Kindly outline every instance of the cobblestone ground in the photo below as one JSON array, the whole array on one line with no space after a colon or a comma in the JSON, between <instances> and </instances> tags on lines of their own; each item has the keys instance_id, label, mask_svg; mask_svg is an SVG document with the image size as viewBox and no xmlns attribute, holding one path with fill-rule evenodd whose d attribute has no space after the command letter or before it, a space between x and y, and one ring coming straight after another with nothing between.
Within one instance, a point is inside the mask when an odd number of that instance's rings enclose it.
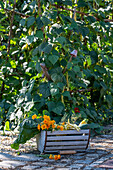
<instances>
[{"instance_id":1,"label":"cobblestone ground","mask_svg":"<svg viewBox=\"0 0 113 170\"><path fill-rule=\"evenodd\" d=\"M91 138L90 141L90 148L85 152L78 153L71 155L62 155L60 160L54 161L56 160L51 160L47 158L39 157L39 153L36 149L36 145L35 138L31 139L30 141L23 145L21 145L19 150L17 151L13 150L10 146L13 141L15 140L15 136L13 134L9 134L7 133L4 137L1 133L0 138L0 151L1 149L0 156L0 170L3 169L13 169L18 170L22 169L29 170L35 169L46 170L54 170L52 169L59 170L74 170L78 169L89 170L93 169L96 170L113 169L113 166L106 166L106 168L101 168L100 164L101 165L103 165L105 161L113 160L113 135L103 135ZM112 164L113 165L113 161Z\"/></svg>"}]
</instances>

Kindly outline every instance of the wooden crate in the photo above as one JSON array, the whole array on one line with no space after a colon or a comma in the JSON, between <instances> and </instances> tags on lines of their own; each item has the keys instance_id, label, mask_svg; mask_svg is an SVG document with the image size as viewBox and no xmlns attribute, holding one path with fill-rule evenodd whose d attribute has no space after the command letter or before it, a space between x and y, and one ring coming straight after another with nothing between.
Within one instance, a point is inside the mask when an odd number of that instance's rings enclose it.
<instances>
[{"instance_id":1,"label":"wooden crate","mask_svg":"<svg viewBox=\"0 0 113 170\"><path fill-rule=\"evenodd\" d=\"M90 135L90 130L88 129L84 130L80 130L80 131L73 130L55 131L54 132L46 131L41 131L41 133L37 135L36 134L37 148L41 153L56 153L65 154L76 153L76 151L85 151L88 147Z\"/></svg>"}]
</instances>

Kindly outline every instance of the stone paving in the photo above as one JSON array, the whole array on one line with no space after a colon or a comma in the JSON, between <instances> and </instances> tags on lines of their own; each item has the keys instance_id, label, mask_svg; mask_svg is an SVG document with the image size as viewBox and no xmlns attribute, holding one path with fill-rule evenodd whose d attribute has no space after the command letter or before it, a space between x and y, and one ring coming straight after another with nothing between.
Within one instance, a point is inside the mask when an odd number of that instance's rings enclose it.
<instances>
[{"instance_id":1,"label":"stone paving","mask_svg":"<svg viewBox=\"0 0 113 170\"><path fill-rule=\"evenodd\" d=\"M74 170L78 169L89 170L95 169L93 170L100 170L113 169L113 135L103 135L94 137L90 139L90 143L89 148L86 152L81 152L71 155L63 155L61 156L61 160L56 160L58 161L47 159L49 158L40 157L38 152L36 148L36 145L35 138L33 138L25 144L20 146L19 150L16 151L10 147L11 143L15 140L15 135L7 133L4 137L1 133L0 138L0 151L1 149L0 156L0 170L4 169L27 170L32 170L36 169L45 170L54 170L52 169L59 170Z\"/></svg>"}]
</instances>

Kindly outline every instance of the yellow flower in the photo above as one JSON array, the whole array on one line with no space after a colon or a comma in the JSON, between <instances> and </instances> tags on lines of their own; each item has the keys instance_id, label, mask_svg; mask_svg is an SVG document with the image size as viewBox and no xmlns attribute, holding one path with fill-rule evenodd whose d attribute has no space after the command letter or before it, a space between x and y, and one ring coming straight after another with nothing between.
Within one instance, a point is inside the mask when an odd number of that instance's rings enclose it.
<instances>
[{"instance_id":1,"label":"yellow flower","mask_svg":"<svg viewBox=\"0 0 113 170\"><path fill-rule=\"evenodd\" d=\"M44 125L41 125L41 129L43 130L47 128L46 124L42 124Z\"/></svg>"},{"instance_id":2,"label":"yellow flower","mask_svg":"<svg viewBox=\"0 0 113 170\"><path fill-rule=\"evenodd\" d=\"M49 159L53 159L53 155L51 154L50 153Z\"/></svg>"},{"instance_id":3,"label":"yellow flower","mask_svg":"<svg viewBox=\"0 0 113 170\"><path fill-rule=\"evenodd\" d=\"M58 155L58 159L61 159L61 155Z\"/></svg>"},{"instance_id":4,"label":"yellow flower","mask_svg":"<svg viewBox=\"0 0 113 170\"><path fill-rule=\"evenodd\" d=\"M54 155L54 159L57 160L58 160L58 156L56 155Z\"/></svg>"},{"instance_id":5,"label":"yellow flower","mask_svg":"<svg viewBox=\"0 0 113 170\"><path fill-rule=\"evenodd\" d=\"M63 122L62 125L65 125L65 122Z\"/></svg>"},{"instance_id":6,"label":"yellow flower","mask_svg":"<svg viewBox=\"0 0 113 170\"><path fill-rule=\"evenodd\" d=\"M60 126L60 129L62 132L64 128L62 127L64 126Z\"/></svg>"},{"instance_id":7,"label":"yellow flower","mask_svg":"<svg viewBox=\"0 0 113 170\"><path fill-rule=\"evenodd\" d=\"M40 124L38 124L37 128L40 132Z\"/></svg>"},{"instance_id":8,"label":"yellow flower","mask_svg":"<svg viewBox=\"0 0 113 170\"><path fill-rule=\"evenodd\" d=\"M32 117L33 120L37 118L37 115L35 113Z\"/></svg>"}]
</instances>

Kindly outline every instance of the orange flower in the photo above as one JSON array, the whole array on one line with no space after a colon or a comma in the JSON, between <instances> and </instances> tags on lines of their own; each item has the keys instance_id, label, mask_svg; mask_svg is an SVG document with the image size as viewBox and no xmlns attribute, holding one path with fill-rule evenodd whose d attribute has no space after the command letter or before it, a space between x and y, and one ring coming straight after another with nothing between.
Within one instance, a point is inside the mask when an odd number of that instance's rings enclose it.
<instances>
[{"instance_id":1,"label":"orange flower","mask_svg":"<svg viewBox=\"0 0 113 170\"><path fill-rule=\"evenodd\" d=\"M50 128L50 125L47 124L46 126L47 130Z\"/></svg>"},{"instance_id":2,"label":"orange flower","mask_svg":"<svg viewBox=\"0 0 113 170\"><path fill-rule=\"evenodd\" d=\"M49 121L50 121L50 117L46 115L44 115L43 118L48 120Z\"/></svg>"},{"instance_id":3,"label":"orange flower","mask_svg":"<svg viewBox=\"0 0 113 170\"><path fill-rule=\"evenodd\" d=\"M50 153L49 159L53 159L53 155L51 154Z\"/></svg>"},{"instance_id":4,"label":"orange flower","mask_svg":"<svg viewBox=\"0 0 113 170\"><path fill-rule=\"evenodd\" d=\"M58 155L58 159L61 159L61 155Z\"/></svg>"},{"instance_id":5,"label":"orange flower","mask_svg":"<svg viewBox=\"0 0 113 170\"><path fill-rule=\"evenodd\" d=\"M62 125L65 125L65 122L63 122Z\"/></svg>"},{"instance_id":6,"label":"orange flower","mask_svg":"<svg viewBox=\"0 0 113 170\"><path fill-rule=\"evenodd\" d=\"M42 124L44 125L41 125L41 129L43 130L47 128L46 124Z\"/></svg>"},{"instance_id":7,"label":"orange flower","mask_svg":"<svg viewBox=\"0 0 113 170\"><path fill-rule=\"evenodd\" d=\"M57 125L57 129L60 129L60 127L61 126Z\"/></svg>"},{"instance_id":8,"label":"orange flower","mask_svg":"<svg viewBox=\"0 0 113 170\"><path fill-rule=\"evenodd\" d=\"M56 155L54 155L54 159L57 160L58 160L58 156Z\"/></svg>"},{"instance_id":9,"label":"orange flower","mask_svg":"<svg viewBox=\"0 0 113 170\"><path fill-rule=\"evenodd\" d=\"M45 124L49 123L48 122L47 118L46 120L45 118L43 122L45 123L43 124Z\"/></svg>"},{"instance_id":10,"label":"orange flower","mask_svg":"<svg viewBox=\"0 0 113 170\"><path fill-rule=\"evenodd\" d=\"M64 126L60 126L60 129L62 132L64 128L62 127Z\"/></svg>"},{"instance_id":11,"label":"orange flower","mask_svg":"<svg viewBox=\"0 0 113 170\"><path fill-rule=\"evenodd\" d=\"M50 126L51 125L51 121L48 121L47 125Z\"/></svg>"},{"instance_id":12,"label":"orange flower","mask_svg":"<svg viewBox=\"0 0 113 170\"><path fill-rule=\"evenodd\" d=\"M33 120L37 118L37 115L35 113L32 117Z\"/></svg>"},{"instance_id":13,"label":"orange flower","mask_svg":"<svg viewBox=\"0 0 113 170\"><path fill-rule=\"evenodd\" d=\"M55 120L53 120L52 119L51 124L54 124L55 122Z\"/></svg>"},{"instance_id":14,"label":"orange flower","mask_svg":"<svg viewBox=\"0 0 113 170\"><path fill-rule=\"evenodd\" d=\"M40 132L40 124L38 124L37 128Z\"/></svg>"},{"instance_id":15,"label":"orange flower","mask_svg":"<svg viewBox=\"0 0 113 170\"><path fill-rule=\"evenodd\" d=\"M54 123L52 126L53 130L55 127Z\"/></svg>"},{"instance_id":16,"label":"orange flower","mask_svg":"<svg viewBox=\"0 0 113 170\"><path fill-rule=\"evenodd\" d=\"M39 118L42 118L42 116L39 116Z\"/></svg>"}]
</instances>

